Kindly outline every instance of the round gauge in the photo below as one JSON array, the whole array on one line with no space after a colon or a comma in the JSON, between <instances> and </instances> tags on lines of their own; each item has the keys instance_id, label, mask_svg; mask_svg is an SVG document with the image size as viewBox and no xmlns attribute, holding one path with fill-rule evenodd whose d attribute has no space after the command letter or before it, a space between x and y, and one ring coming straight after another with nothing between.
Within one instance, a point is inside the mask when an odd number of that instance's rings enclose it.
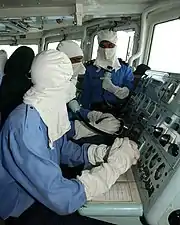
<instances>
[{"instance_id":1,"label":"round gauge","mask_svg":"<svg viewBox=\"0 0 180 225\"><path fill-rule=\"evenodd\" d=\"M165 164L163 162L157 169L155 173L155 177L154 175L155 180L156 180L160 179L163 173L165 168Z\"/></svg>"},{"instance_id":2,"label":"round gauge","mask_svg":"<svg viewBox=\"0 0 180 225\"><path fill-rule=\"evenodd\" d=\"M150 146L147 151L145 155L146 160L148 157L149 159L149 155L150 156L152 152L153 146Z\"/></svg>"},{"instance_id":3,"label":"round gauge","mask_svg":"<svg viewBox=\"0 0 180 225\"><path fill-rule=\"evenodd\" d=\"M151 160L149 166L149 168L153 168L154 167L156 163L158 158L158 154L156 153Z\"/></svg>"}]
</instances>

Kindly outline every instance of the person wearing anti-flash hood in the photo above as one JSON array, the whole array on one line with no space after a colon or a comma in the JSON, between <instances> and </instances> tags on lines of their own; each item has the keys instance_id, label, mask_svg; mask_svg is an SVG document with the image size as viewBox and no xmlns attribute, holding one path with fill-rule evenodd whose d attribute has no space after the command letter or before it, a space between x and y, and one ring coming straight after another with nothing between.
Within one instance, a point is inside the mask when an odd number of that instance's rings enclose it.
<instances>
[{"instance_id":1,"label":"person wearing anti-flash hood","mask_svg":"<svg viewBox=\"0 0 180 225\"><path fill-rule=\"evenodd\" d=\"M24 93L32 86L31 81L29 78L29 74L32 62L34 58L34 53L32 49L28 47L24 46L22 46L15 50L14 52L7 61L5 65L4 71L4 75L0 89L0 101L1 123L1 127L2 127L5 121L8 116L18 105L22 103Z\"/></svg>"}]
</instances>

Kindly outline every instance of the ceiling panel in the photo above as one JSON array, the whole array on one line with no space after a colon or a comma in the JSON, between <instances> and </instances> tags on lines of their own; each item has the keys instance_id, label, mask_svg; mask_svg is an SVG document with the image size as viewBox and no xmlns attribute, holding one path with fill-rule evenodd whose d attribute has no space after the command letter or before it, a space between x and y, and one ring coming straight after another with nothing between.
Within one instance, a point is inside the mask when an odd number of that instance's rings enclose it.
<instances>
[{"instance_id":1,"label":"ceiling panel","mask_svg":"<svg viewBox=\"0 0 180 225\"><path fill-rule=\"evenodd\" d=\"M40 6L44 7L49 6L67 6L71 5L75 3L75 0L0 0L0 7L7 8L11 8L28 7L33 7Z\"/></svg>"},{"instance_id":2,"label":"ceiling panel","mask_svg":"<svg viewBox=\"0 0 180 225\"><path fill-rule=\"evenodd\" d=\"M43 6L41 7L50 6L69 6L75 4L76 0L0 0L0 7L3 8L13 8L26 7L30 7ZM150 3L160 1L160 0L120 0L110 0L112 1L106 0L78 0L78 2L82 2L83 4L88 5L105 4L133 4Z\"/></svg>"}]
</instances>

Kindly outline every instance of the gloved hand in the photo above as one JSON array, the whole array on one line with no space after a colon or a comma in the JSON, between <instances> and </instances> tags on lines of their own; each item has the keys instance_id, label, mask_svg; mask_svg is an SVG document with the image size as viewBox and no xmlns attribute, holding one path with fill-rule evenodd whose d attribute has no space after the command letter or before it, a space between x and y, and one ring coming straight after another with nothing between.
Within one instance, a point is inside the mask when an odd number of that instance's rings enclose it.
<instances>
[{"instance_id":1,"label":"gloved hand","mask_svg":"<svg viewBox=\"0 0 180 225\"><path fill-rule=\"evenodd\" d=\"M75 99L71 100L68 104L68 106L72 111L73 112L75 113L81 110L79 109L81 108L77 100Z\"/></svg>"},{"instance_id":2,"label":"gloved hand","mask_svg":"<svg viewBox=\"0 0 180 225\"><path fill-rule=\"evenodd\" d=\"M83 171L81 176L78 176L77 179L79 179L84 186L87 199L87 200L91 200L95 197L104 193L108 191L117 180L119 176L126 172L132 165L136 163L139 157L139 153L137 149L137 145L133 142L131 141L127 138L121 139L117 138L114 143L110 149L108 160L108 163L104 163L97 167L96 167L89 171L87 170Z\"/></svg>"},{"instance_id":3,"label":"gloved hand","mask_svg":"<svg viewBox=\"0 0 180 225\"><path fill-rule=\"evenodd\" d=\"M3 73L4 73L4 69L7 59L7 55L6 51L2 50L0 50L0 72Z\"/></svg>"},{"instance_id":4,"label":"gloved hand","mask_svg":"<svg viewBox=\"0 0 180 225\"><path fill-rule=\"evenodd\" d=\"M104 114L101 112L92 111L88 113L88 116L87 116L92 125L102 131L109 133L109 134L113 134L119 130L120 126L120 121L115 118L112 114L104 113Z\"/></svg>"},{"instance_id":5,"label":"gloved hand","mask_svg":"<svg viewBox=\"0 0 180 225\"><path fill-rule=\"evenodd\" d=\"M91 130L86 127L81 121L76 120L74 121L75 129L75 134L73 138L74 140L78 140L85 137L91 137L97 135L96 133L95 133Z\"/></svg>"},{"instance_id":6,"label":"gloved hand","mask_svg":"<svg viewBox=\"0 0 180 225\"><path fill-rule=\"evenodd\" d=\"M129 95L129 89L127 87L123 87L123 88L118 87L114 94L117 98L122 99L127 98Z\"/></svg>"},{"instance_id":7,"label":"gloved hand","mask_svg":"<svg viewBox=\"0 0 180 225\"><path fill-rule=\"evenodd\" d=\"M96 165L100 163L103 163L104 161L105 156L107 155L107 151L109 148L108 146L103 144L99 145L92 144L88 149L88 157L89 161L92 165Z\"/></svg>"},{"instance_id":8,"label":"gloved hand","mask_svg":"<svg viewBox=\"0 0 180 225\"><path fill-rule=\"evenodd\" d=\"M120 88L122 87L115 86L112 82L110 78L106 77L104 78L103 79L102 85L103 89L104 89L115 95L116 97L120 99L124 99L124 98L128 97L129 93L129 89L126 87Z\"/></svg>"},{"instance_id":9,"label":"gloved hand","mask_svg":"<svg viewBox=\"0 0 180 225\"><path fill-rule=\"evenodd\" d=\"M138 150L137 144L129 139L130 138L125 137L124 139L120 138L122 139L116 138L116 139L109 153L108 158L108 163L113 164L114 164L115 168L123 173L124 173L133 165L135 165L140 156L140 154Z\"/></svg>"}]
</instances>

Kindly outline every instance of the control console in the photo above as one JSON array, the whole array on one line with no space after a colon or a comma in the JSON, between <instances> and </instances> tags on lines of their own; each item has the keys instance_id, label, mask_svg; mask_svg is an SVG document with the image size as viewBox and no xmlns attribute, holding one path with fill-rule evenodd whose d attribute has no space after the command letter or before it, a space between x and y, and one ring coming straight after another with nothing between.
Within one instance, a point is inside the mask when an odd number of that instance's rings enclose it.
<instances>
[{"instance_id":1,"label":"control console","mask_svg":"<svg viewBox=\"0 0 180 225\"><path fill-rule=\"evenodd\" d=\"M141 134L138 140L137 140L141 154L141 156L136 169L134 169L134 174L144 208L144 215L148 223L154 225L169 225L169 215L175 210L180 209L180 202L178 208L173 206L166 214L166 212L170 204L172 204L172 199L179 195L180 189L175 187L173 183L178 183L180 186L180 178L176 175L180 173L180 91L180 74L171 74L154 71L147 71L147 73L143 76L130 100L126 109L128 113L129 120L133 120L134 130L136 126L141 127ZM166 193L166 198L162 195Z\"/></svg>"}]
</instances>

